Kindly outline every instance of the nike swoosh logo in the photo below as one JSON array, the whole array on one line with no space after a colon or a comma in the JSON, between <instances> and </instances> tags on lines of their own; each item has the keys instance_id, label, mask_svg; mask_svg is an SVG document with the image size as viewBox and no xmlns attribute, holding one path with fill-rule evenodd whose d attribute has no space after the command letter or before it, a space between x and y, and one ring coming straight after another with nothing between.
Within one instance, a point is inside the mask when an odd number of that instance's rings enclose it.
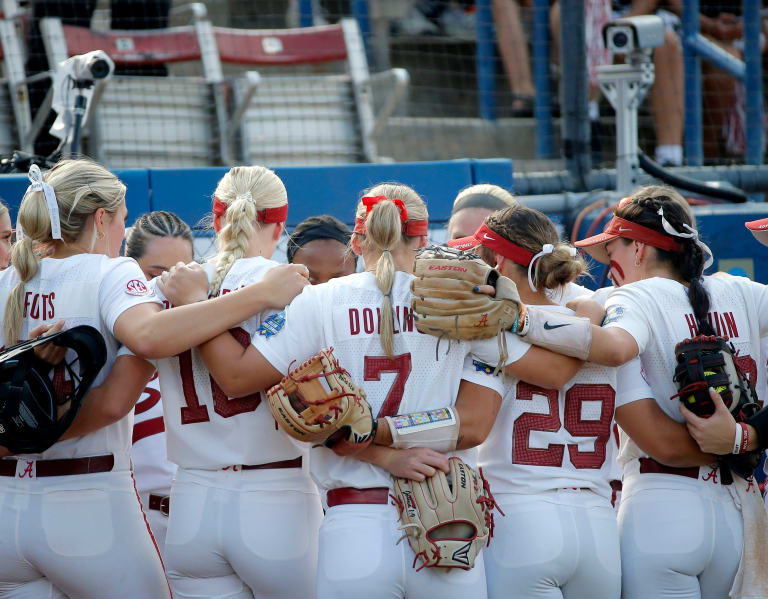
<instances>
[{"instance_id":1,"label":"nike swoosh logo","mask_svg":"<svg viewBox=\"0 0 768 599\"><path fill-rule=\"evenodd\" d=\"M631 229L627 228L619 227L619 232L631 231Z\"/></svg>"},{"instance_id":2,"label":"nike swoosh logo","mask_svg":"<svg viewBox=\"0 0 768 599\"><path fill-rule=\"evenodd\" d=\"M493 241L496 239L492 237L491 237L484 233L483 235L483 239L485 239Z\"/></svg>"},{"instance_id":3,"label":"nike swoosh logo","mask_svg":"<svg viewBox=\"0 0 768 599\"><path fill-rule=\"evenodd\" d=\"M566 326L569 326L570 323L561 324L555 325L550 325L547 320L542 327L546 330L550 330L555 329Z\"/></svg>"}]
</instances>

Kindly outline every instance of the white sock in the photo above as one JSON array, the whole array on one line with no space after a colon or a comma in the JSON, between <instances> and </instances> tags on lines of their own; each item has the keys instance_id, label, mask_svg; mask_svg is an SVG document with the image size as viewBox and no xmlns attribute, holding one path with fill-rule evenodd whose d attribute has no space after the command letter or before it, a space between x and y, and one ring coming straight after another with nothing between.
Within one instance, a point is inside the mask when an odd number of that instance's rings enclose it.
<instances>
[{"instance_id":1,"label":"white sock","mask_svg":"<svg viewBox=\"0 0 768 599\"><path fill-rule=\"evenodd\" d=\"M590 100L588 106L588 113L590 121L597 121L599 118L599 106L598 101L594 100Z\"/></svg>"},{"instance_id":2,"label":"white sock","mask_svg":"<svg viewBox=\"0 0 768 599\"><path fill-rule=\"evenodd\" d=\"M673 144L668 145L657 145L655 151L655 160L660 163L670 164L676 166L682 165L683 157L682 145Z\"/></svg>"}]
</instances>

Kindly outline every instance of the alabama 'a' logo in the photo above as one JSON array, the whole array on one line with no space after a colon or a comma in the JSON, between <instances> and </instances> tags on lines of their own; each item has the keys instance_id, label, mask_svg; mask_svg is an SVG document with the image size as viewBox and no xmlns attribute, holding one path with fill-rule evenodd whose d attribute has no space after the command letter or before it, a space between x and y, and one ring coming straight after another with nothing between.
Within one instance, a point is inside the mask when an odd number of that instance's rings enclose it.
<instances>
[{"instance_id":1,"label":"alabama 'a' logo","mask_svg":"<svg viewBox=\"0 0 768 599\"><path fill-rule=\"evenodd\" d=\"M471 541L470 541L455 551L452 556L452 560L459 563L469 566L469 555L468 555L471 544Z\"/></svg>"},{"instance_id":2,"label":"alabama 'a' logo","mask_svg":"<svg viewBox=\"0 0 768 599\"><path fill-rule=\"evenodd\" d=\"M132 279L126 283L126 288L125 292L130 295L137 296L145 296L154 294L148 288L144 282L138 279Z\"/></svg>"}]
</instances>

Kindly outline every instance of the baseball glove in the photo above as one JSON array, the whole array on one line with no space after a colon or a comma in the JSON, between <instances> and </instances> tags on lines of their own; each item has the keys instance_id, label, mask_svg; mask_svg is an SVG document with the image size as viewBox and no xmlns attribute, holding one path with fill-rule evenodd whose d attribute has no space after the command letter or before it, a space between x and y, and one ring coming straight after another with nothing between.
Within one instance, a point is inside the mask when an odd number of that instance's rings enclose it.
<instances>
[{"instance_id":1,"label":"baseball glove","mask_svg":"<svg viewBox=\"0 0 768 599\"><path fill-rule=\"evenodd\" d=\"M755 413L760 407L753 387L734 359L735 351L734 346L721 337L700 335L683 341L676 345L675 352L677 363L673 378L678 388L678 393L671 398L678 398L690 410L698 416L705 417L714 414L714 406L707 388L711 387L720 393L724 403L729 409L737 421L745 421Z\"/></svg>"},{"instance_id":2,"label":"baseball glove","mask_svg":"<svg viewBox=\"0 0 768 599\"><path fill-rule=\"evenodd\" d=\"M88 326L78 326L71 329L17 344L0 353L0 444L16 454L41 453L53 445L72 424L87 393L106 361L106 347L102 336L95 328ZM63 360L59 372L66 373L67 377L51 376L54 366L37 358L34 352L35 347L46 343L51 343L74 351L77 357L71 361Z\"/></svg>"},{"instance_id":3,"label":"baseball glove","mask_svg":"<svg viewBox=\"0 0 768 599\"><path fill-rule=\"evenodd\" d=\"M405 532L398 543L406 537L415 555L413 568L419 559L422 563L418 570L427 567L459 568L467 570L473 568L475 558L485 544L490 544L494 526L492 509L498 508L482 473L474 470L457 457L450 457L448 474L441 471L421 482L402 478L394 478L393 499L399 511L400 529Z\"/></svg>"},{"instance_id":4,"label":"baseball glove","mask_svg":"<svg viewBox=\"0 0 768 599\"><path fill-rule=\"evenodd\" d=\"M369 445L375 434L375 422L364 391L351 380L348 372L339 366L331 348L323 350L287 374L282 381L267 391L268 405L275 419L287 434L300 441L323 444L341 455L354 455Z\"/></svg>"},{"instance_id":5,"label":"baseball glove","mask_svg":"<svg viewBox=\"0 0 768 599\"><path fill-rule=\"evenodd\" d=\"M678 343L675 348L677 363L673 379L678 386L679 392L671 398L678 398L691 411L701 417L711 416L715 410L714 404L709 395L709 387L714 388L720 395L737 422L745 422L761 409L753 386L734 360L735 348L723 338L714 336L697 336ZM737 455L730 454L718 457L719 462L744 478L751 477L760 461L761 451L752 451ZM724 483L731 477L725 476Z\"/></svg>"},{"instance_id":6,"label":"baseball glove","mask_svg":"<svg viewBox=\"0 0 768 599\"><path fill-rule=\"evenodd\" d=\"M441 246L429 246L417 252L414 271L416 278L411 281L412 300L411 305L416 321L416 327L420 332L452 339L468 340L492 338L500 332L514 327L523 308L515 284L509 279L500 275L475 254ZM495 296L476 293L473 288L487 284L493 285L496 289Z\"/></svg>"}]
</instances>

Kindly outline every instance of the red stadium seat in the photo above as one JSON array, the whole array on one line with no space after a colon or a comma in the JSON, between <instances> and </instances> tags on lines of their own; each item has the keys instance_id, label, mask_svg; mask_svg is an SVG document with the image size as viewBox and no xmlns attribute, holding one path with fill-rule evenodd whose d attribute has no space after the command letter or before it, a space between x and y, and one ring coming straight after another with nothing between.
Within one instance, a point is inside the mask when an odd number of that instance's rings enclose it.
<instances>
[{"instance_id":1,"label":"red stadium seat","mask_svg":"<svg viewBox=\"0 0 768 599\"><path fill-rule=\"evenodd\" d=\"M49 61L53 65L71 56L95 50L105 50L117 65L130 66L200 62L197 76L115 76L105 84L98 85L93 97L86 141L86 151L101 162L113 168L138 167L195 167L229 163L225 145L217 132L226 129L226 101L222 85L221 68L210 23L198 20L195 25L158 30L97 32L83 27L63 26L59 19L46 18L40 22Z\"/></svg>"}]
</instances>

